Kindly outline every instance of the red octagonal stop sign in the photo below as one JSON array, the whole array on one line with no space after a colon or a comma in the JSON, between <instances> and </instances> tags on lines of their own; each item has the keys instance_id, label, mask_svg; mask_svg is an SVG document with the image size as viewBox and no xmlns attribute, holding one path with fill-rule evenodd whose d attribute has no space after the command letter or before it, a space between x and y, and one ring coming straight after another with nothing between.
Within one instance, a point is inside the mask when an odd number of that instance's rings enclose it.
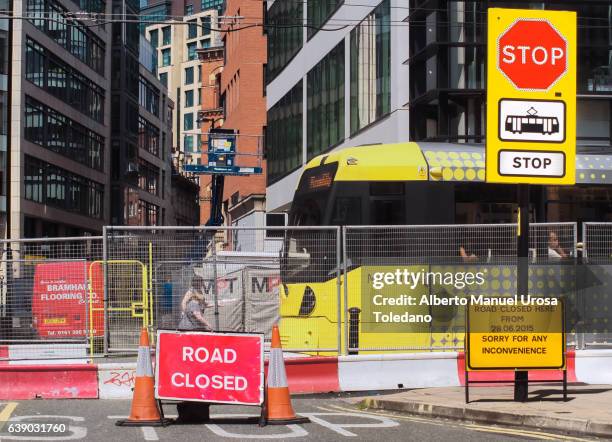
<instances>
[{"instance_id":1,"label":"red octagonal stop sign","mask_svg":"<svg viewBox=\"0 0 612 442\"><path fill-rule=\"evenodd\" d=\"M519 19L503 34L498 38L498 49L497 66L518 89L531 90L547 90L567 72L567 42L559 32L546 20L539 20Z\"/></svg>"}]
</instances>

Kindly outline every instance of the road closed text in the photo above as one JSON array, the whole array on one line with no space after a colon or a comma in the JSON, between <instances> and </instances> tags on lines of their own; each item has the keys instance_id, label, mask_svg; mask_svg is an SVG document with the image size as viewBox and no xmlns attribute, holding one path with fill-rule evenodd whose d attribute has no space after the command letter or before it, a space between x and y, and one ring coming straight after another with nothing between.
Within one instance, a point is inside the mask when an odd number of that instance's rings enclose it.
<instances>
[{"instance_id":1,"label":"road closed text","mask_svg":"<svg viewBox=\"0 0 612 442\"><path fill-rule=\"evenodd\" d=\"M260 405L263 399L263 335L227 333L189 332L159 331L158 336L158 360L156 366L156 397L160 399L202 401L213 403L228 403Z\"/></svg>"},{"instance_id":2,"label":"road closed text","mask_svg":"<svg viewBox=\"0 0 612 442\"><path fill-rule=\"evenodd\" d=\"M206 389L206 388L230 390L245 391L248 386L248 382L246 378L242 376L232 375L208 375L204 373L196 374L177 371L171 375L171 383L176 387L181 387ZM237 354L235 350L227 348L223 349L215 348L211 351L204 347L182 347L182 362L196 362L204 364L208 363L215 364L235 364L237 361Z\"/></svg>"}]
</instances>

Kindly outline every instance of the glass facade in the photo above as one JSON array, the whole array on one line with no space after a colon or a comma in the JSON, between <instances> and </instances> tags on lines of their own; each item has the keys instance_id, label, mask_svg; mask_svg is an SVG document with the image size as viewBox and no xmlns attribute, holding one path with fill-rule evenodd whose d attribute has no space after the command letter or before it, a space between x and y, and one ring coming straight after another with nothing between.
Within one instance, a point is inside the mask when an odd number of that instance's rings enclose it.
<instances>
[{"instance_id":1,"label":"glass facade","mask_svg":"<svg viewBox=\"0 0 612 442\"><path fill-rule=\"evenodd\" d=\"M302 80L268 111L268 118L265 136L268 182L270 184L282 178L302 165L302 159L303 134L302 127L303 115L302 111L303 105L303 91Z\"/></svg>"},{"instance_id":2,"label":"glass facade","mask_svg":"<svg viewBox=\"0 0 612 442\"><path fill-rule=\"evenodd\" d=\"M610 2L590 0L576 1L551 0L546 2L506 1L448 1L433 9L419 0L410 0L410 87L411 137L415 140L473 142L484 142L485 132L485 91L486 19L487 7L496 7L577 11L578 19L577 89L578 95L578 144L599 145L609 145L612 140L612 125L607 117L612 110L612 101L600 96L609 95L612 90L612 6Z\"/></svg>"},{"instance_id":3,"label":"glass facade","mask_svg":"<svg viewBox=\"0 0 612 442\"><path fill-rule=\"evenodd\" d=\"M101 136L53 109L41 103L26 95L25 103L24 134L25 139L31 142L97 170L103 170L105 138Z\"/></svg>"},{"instance_id":4,"label":"glass facade","mask_svg":"<svg viewBox=\"0 0 612 442\"><path fill-rule=\"evenodd\" d=\"M331 51L312 69L307 73L307 160L327 150L344 140L344 82L345 78L344 65L345 58L344 41L342 41Z\"/></svg>"},{"instance_id":5,"label":"glass facade","mask_svg":"<svg viewBox=\"0 0 612 442\"><path fill-rule=\"evenodd\" d=\"M89 217L100 219L103 215L103 201L104 189L103 185L38 159L26 155L24 159L24 191L25 199L55 207Z\"/></svg>"},{"instance_id":6,"label":"glass facade","mask_svg":"<svg viewBox=\"0 0 612 442\"><path fill-rule=\"evenodd\" d=\"M204 11L214 9L218 10L220 14L222 13L224 6L224 1L226 0L201 0L201 11Z\"/></svg>"},{"instance_id":7,"label":"glass facade","mask_svg":"<svg viewBox=\"0 0 612 442\"><path fill-rule=\"evenodd\" d=\"M391 62L390 39L390 0L385 0L357 26L350 33L350 130L352 134L382 117L390 112L390 80Z\"/></svg>"},{"instance_id":8,"label":"glass facade","mask_svg":"<svg viewBox=\"0 0 612 442\"><path fill-rule=\"evenodd\" d=\"M197 42L192 42L194 43L188 43L187 46L187 60L191 61L192 60L196 60L198 57L196 50L197 50Z\"/></svg>"},{"instance_id":9,"label":"glass facade","mask_svg":"<svg viewBox=\"0 0 612 442\"><path fill-rule=\"evenodd\" d=\"M163 67L170 66L171 64L171 49L169 48L165 48L167 49L162 49L161 53L162 57L162 65Z\"/></svg>"},{"instance_id":10,"label":"glass facade","mask_svg":"<svg viewBox=\"0 0 612 442\"><path fill-rule=\"evenodd\" d=\"M293 24L303 22L303 0L284 0L282 1L275 1L267 12L266 19L266 25L275 25L279 27L272 26L266 27L268 50L268 59L266 67L266 79L267 83L271 82L284 68L301 48L303 44L303 29L298 26L287 26Z\"/></svg>"},{"instance_id":11,"label":"glass facade","mask_svg":"<svg viewBox=\"0 0 612 442\"><path fill-rule=\"evenodd\" d=\"M160 184L159 182L160 172L158 167L141 158L139 160L139 170L138 187L143 190L149 193L154 195L159 196L160 190Z\"/></svg>"},{"instance_id":12,"label":"glass facade","mask_svg":"<svg viewBox=\"0 0 612 442\"><path fill-rule=\"evenodd\" d=\"M166 26L162 28L162 46L171 44L171 28L170 26Z\"/></svg>"},{"instance_id":13,"label":"glass facade","mask_svg":"<svg viewBox=\"0 0 612 442\"><path fill-rule=\"evenodd\" d=\"M160 132L158 128L140 115L138 118L138 147L145 150L154 155L159 157L160 147Z\"/></svg>"},{"instance_id":14,"label":"glass facade","mask_svg":"<svg viewBox=\"0 0 612 442\"><path fill-rule=\"evenodd\" d=\"M309 39L318 31L317 27L322 27L327 20L344 2L344 0L309 0L307 4L307 21L310 26L307 31L308 35Z\"/></svg>"},{"instance_id":15,"label":"glass facade","mask_svg":"<svg viewBox=\"0 0 612 442\"><path fill-rule=\"evenodd\" d=\"M78 70L70 66L29 37L26 44L26 79L81 112L97 121L102 122L104 115L104 103L105 91L86 77Z\"/></svg>"},{"instance_id":16,"label":"glass facade","mask_svg":"<svg viewBox=\"0 0 612 442\"><path fill-rule=\"evenodd\" d=\"M185 69L185 75L184 84L187 85L193 84L194 80L194 68L192 67L188 67L186 68Z\"/></svg>"},{"instance_id":17,"label":"glass facade","mask_svg":"<svg viewBox=\"0 0 612 442\"><path fill-rule=\"evenodd\" d=\"M145 109L152 114L159 117L159 113L160 91L151 83L143 77L141 76L139 80L139 104Z\"/></svg>"},{"instance_id":18,"label":"glass facade","mask_svg":"<svg viewBox=\"0 0 612 442\"><path fill-rule=\"evenodd\" d=\"M32 24L87 65L100 74L104 76L105 46L104 42L93 33L88 27L77 20L67 19L65 14L69 11L56 0L27 0L27 10Z\"/></svg>"},{"instance_id":19,"label":"glass facade","mask_svg":"<svg viewBox=\"0 0 612 442\"><path fill-rule=\"evenodd\" d=\"M186 91L185 92L185 107L192 107L194 104L194 91L192 90L188 90Z\"/></svg>"}]
</instances>

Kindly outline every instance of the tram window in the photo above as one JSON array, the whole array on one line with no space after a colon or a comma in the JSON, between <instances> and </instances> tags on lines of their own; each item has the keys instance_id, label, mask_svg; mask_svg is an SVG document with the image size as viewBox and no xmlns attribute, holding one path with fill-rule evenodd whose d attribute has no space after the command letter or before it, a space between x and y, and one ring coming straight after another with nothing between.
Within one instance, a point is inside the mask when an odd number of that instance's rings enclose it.
<instances>
[{"instance_id":1,"label":"tram window","mask_svg":"<svg viewBox=\"0 0 612 442\"><path fill-rule=\"evenodd\" d=\"M371 182L370 185L370 195L375 196L400 195L404 195L405 182Z\"/></svg>"},{"instance_id":2,"label":"tram window","mask_svg":"<svg viewBox=\"0 0 612 442\"><path fill-rule=\"evenodd\" d=\"M370 203L370 223L374 225L392 225L405 224L406 220L405 206L403 200L397 199L372 199Z\"/></svg>"},{"instance_id":3,"label":"tram window","mask_svg":"<svg viewBox=\"0 0 612 442\"><path fill-rule=\"evenodd\" d=\"M333 225L357 225L362 224L361 207L361 197L339 197L335 199L331 223Z\"/></svg>"}]
</instances>

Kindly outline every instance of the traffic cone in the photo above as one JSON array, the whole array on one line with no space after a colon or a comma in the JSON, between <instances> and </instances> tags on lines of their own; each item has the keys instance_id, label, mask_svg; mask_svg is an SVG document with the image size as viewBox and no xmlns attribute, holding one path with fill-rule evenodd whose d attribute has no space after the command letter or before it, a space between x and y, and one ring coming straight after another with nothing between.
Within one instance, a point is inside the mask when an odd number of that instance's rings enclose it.
<instances>
[{"instance_id":1,"label":"traffic cone","mask_svg":"<svg viewBox=\"0 0 612 442\"><path fill-rule=\"evenodd\" d=\"M309 418L298 417L295 412L292 406L283 356L278 325L273 325L270 353L266 387L265 414L266 423L271 424L277 424L281 425L310 422Z\"/></svg>"},{"instance_id":2,"label":"traffic cone","mask_svg":"<svg viewBox=\"0 0 612 442\"><path fill-rule=\"evenodd\" d=\"M150 352L149 338L147 329L143 328L141 332L139 345L135 383L130 415L128 419L117 421L115 425L122 426L159 426L168 424L168 420L162 418L154 396L154 378Z\"/></svg>"}]
</instances>

